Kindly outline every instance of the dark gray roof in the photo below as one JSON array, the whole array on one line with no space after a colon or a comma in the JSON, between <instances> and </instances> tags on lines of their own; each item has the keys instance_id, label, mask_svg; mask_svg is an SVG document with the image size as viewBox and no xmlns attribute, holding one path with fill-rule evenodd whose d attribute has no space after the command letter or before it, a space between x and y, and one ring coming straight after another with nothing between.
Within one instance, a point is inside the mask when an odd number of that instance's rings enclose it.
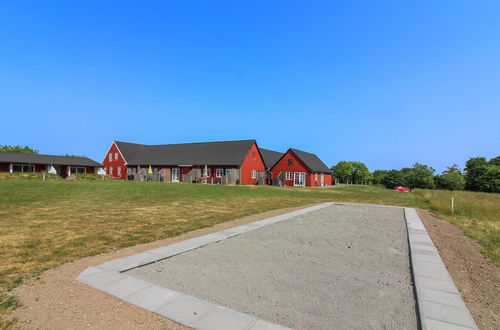
<instances>
[{"instance_id":1,"label":"dark gray roof","mask_svg":"<svg viewBox=\"0 0 500 330\"><path fill-rule=\"evenodd\" d=\"M53 155L33 154L26 153L4 152L0 152L0 163L10 163L33 164L63 165L75 166L79 166L100 167L104 165L86 157L74 156L63 156Z\"/></svg>"},{"instance_id":2,"label":"dark gray roof","mask_svg":"<svg viewBox=\"0 0 500 330\"><path fill-rule=\"evenodd\" d=\"M115 142L126 161L127 165L205 165L225 165L232 166L241 164L248 153L255 140L241 140L239 141L228 141L178 144L150 145L137 144L115 141Z\"/></svg>"},{"instance_id":3,"label":"dark gray roof","mask_svg":"<svg viewBox=\"0 0 500 330\"><path fill-rule=\"evenodd\" d=\"M293 152L312 172L325 173L331 173L331 170L327 167L323 161L321 161L317 155L299 150L298 149L290 148L289 150Z\"/></svg>"},{"instance_id":4,"label":"dark gray roof","mask_svg":"<svg viewBox=\"0 0 500 330\"><path fill-rule=\"evenodd\" d=\"M276 163L283 155L283 153L270 150L262 148L259 148L260 152L265 164L266 168L268 169L273 167Z\"/></svg>"}]
</instances>

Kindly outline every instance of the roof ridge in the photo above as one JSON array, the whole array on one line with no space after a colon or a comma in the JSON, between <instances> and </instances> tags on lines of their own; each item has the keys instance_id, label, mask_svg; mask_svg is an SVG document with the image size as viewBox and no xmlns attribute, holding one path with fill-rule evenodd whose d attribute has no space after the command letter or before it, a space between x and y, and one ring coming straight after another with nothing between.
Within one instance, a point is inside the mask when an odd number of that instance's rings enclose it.
<instances>
[{"instance_id":1,"label":"roof ridge","mask_svg":"<svg viewBox=\"0 0 500 330\"><path fill-rule=\"evenodd\" d=\"M223 143L234 142L256 142L256 139L246 139L244 140L235 140L217 141L213 141L199 142L195 142L175 143L167 144L149 145L145 145L148 146L167 146L178 145L182 145L205 144Z\"/></svg>"}]
</instances>

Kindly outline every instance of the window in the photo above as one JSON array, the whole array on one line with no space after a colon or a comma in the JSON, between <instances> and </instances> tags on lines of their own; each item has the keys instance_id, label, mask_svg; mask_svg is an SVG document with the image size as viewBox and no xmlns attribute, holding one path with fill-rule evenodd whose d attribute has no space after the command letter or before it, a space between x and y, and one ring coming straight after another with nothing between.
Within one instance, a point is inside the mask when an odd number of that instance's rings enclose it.
<instances>
[{"instance_id":1,"label":"window","mask_svg":"<svg viewBox=\"0 0 500 330\"><path fill-rule=\"evenodd\" d=\"M115 152L114 156L115 154L115 160L118 160L118 152Z\"/></svg>"},{"instance_id":2,"label":"window","mask_svg":"<svg viewBox=\"0 0 500 330\"><path fill-rule=\"evenodd\" d=\"M109 175L112 176L113 176L113 168L111 165L109 168Z\"/></svg>"},{"instance_id":3,"label":"window","mask_svg":"<svg viewBox=\"0 0 500 330\"><path fill-rule=\"evenodd\" d=\"M319 174L315 173L315 178L316 182L318 179L318 175Z\"/></svg>"},{"instance_id":4,"label":"window","mask_svg":"<svg viewBox=\"0 0 500 330\"><path fill-rule=\"evenodd\" d=\"M203 176L206 177L210 177L210 168L206 168L205 167Z\"/></svg>"},{"instance_id":5,"label":"window","mask_svg":"<svg viewBox=\"0 0 500 330\"><path fill-rule=\"evenodd\" d=\"M85 174L86 172L86 168L84 167L70 167L70 174Z\"/></svg>"},{"instance_id":6,"label":"window","mask_svg":"<svg viewBox=\"0 0 500 330\"><path fill-rule=\"evenodd\" d=\"M225 172L226 176L227 176L231 173L231 169L226 169Z\"/></svg>"},{"instance_id":7,"label":"window","mask_svg":"<svg viewBox=\"0 0 500 330\"><path fill-rule=\"evenodd\" d=\"M286 180L292 180L293 178L293 173L291 172L287 172L285 173L286 177Z\"/></svg>"},{"instance_id":8,"label":"window","mask_svg":"<svg viewBox=\"0 0 500 330\"><path fill-rule=\"evenodd\" d=\"M251 175L252 179L255 179L256 177L257 171L256 170L252 170Z\"/></svg>"},{"instance_id":9,"label":"window","mask_svg":"<svg viewBox=\"0 0 500 330\"><path fill-rule=\"evenodd\" d=\"M12 167L12 172L23 172L21 173L28 172L35 172L34 165L23 165L13 164Z\"/></svg>"},{"instance_id":10,"label":"window","mask_svg":"<svg viewBox=\"0 0 500 330\"><path fill-rule=\"evenodd\" d=\"M119 177L121 177L121 173L122 175L121 170L121 166L118 166L117 171L118 178Z\"/></svg>"},{"instance_id":11,"label":"window","mask_svg":"<svg viewBox=\"0 0 500 330\"><path fill-rule=\"evenodd\" d=\"M293 159L288 159L288 166L293 166Z\"/></svg>"},{"instance_id":12,"label":"window","mask_svg":"<svg viewBox=\"0 0 500 330\"><path fill-rule=\"evenodd\" d=\"M109 153L109 157L108 158L110 162L113 160L113 156L112 153Z\"/></svg>"},{"instance_id":13,"label":"window","mask_svg":"<svg viewBox=\"0 0 500 330\"><path fill-rule=\"evenodd\" d=\"M217 178L221 178L224 174L224 169L216 169L216 176Z\"/></svg>"}]
</instances>

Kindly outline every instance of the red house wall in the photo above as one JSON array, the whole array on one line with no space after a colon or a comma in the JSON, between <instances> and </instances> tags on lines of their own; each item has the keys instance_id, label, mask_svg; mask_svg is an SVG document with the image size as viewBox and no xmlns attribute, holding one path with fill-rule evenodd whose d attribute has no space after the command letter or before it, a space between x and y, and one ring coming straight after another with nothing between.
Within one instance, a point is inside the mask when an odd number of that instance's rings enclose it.
<instances>
[{"instance_id":1,"label":"red house wall","mask_svg":"<svg viewBox=\"0 0 500 330\"><path fill-rule=\"evenodd\" d=\"M310 187L310 171L294 153L289 150L274 166L271 170L272 176L274 178L278 177L281 172L306 172L306 185ZM293 175L291 180L285 180L284 185L289 186L293 186ZM288 165L288 160L292 160L293 162L291 166Z\"/></svg>"},{"instance_id":2,"label":"red house wall","mask_svg":"<svg viewBox=\"0 0 500 330\"><path fill-rule=\"evenodd\" d=\"M0 163L0 172L9 172L10 170L9 163Z\"/></svg>"},{"instance_id":3,"label":"red house wall","mask_svg":"<svg viewBox=\"0 0 500 330\"><path fill-rule=\"evenodd\" d=\"M111 146L105 156L102 162L106 167L107 175L107 176L111 177L115 178L125 179L126 177L127 168L125 164L125 160L124 160L115 143L113 142ZM121 175L119 178L117 174L118 172L118 167L120 167L121 165ZM113 167L113 175L111 176L110 173L110 167ZM113 160L109 161L109 154L112 153L112 159ZM115 153L118 153L118 160L115 160Z\"/></svg>"},{"instance_id":4,"label":"red house wall","mask_svg":"<svg viewBox=\"0 0 500 330\"><path fill-rule=\"evenodd\" d=\"M266 169L262 158L258 149L257 145L254 143L250 149L243 162L240 168L240 173L241 177L240 184L257 184L257 178L252 179L252 170L261 171L265 171Z\"/></svg>"}]
</instances>

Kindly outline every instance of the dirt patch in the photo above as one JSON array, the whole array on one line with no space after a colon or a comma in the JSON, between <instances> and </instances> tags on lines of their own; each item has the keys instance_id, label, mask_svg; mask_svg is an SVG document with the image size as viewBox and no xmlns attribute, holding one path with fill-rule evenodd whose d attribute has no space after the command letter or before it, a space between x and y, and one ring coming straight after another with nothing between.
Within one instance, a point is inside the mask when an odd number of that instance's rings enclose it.
<instances>
[{"instance_id":1,"label":"dirt patch","mask_svg":"<svg viewBox=\"0 0 500 330\"><path fill-rule=\"evenodd\" d=\"M417 211L457 287L463 299L466 304L479 328L483 330L495 330L500 328L500 269L488 261L480 252L482 248L477 242L464 235L462 231L450 223L446 221L439 219L430 212L422 210Z\"/></svg>"},{"instance_id":2,"label":"dirt patch","mask_svg":"<svg viewBox=\"0 0 500 330\"><path fill-rule=\"evenodd\" d=\"M16 296L21 301L22 306L14 311L13 317L17 319L17 324L24 329L186 329L183 326L113 297L79 282L75 278L88 267L97 265L110 260L135 254L195 237L219 231L307 207L312 205L305 205L300 207L280 209L249 216L232 221L221 223L212 227L196 230L176 237L123 249L109 253L81 259L44 272L39 279L34 279L12 291L12 295Z\"/></svg>"}]
</instances>

